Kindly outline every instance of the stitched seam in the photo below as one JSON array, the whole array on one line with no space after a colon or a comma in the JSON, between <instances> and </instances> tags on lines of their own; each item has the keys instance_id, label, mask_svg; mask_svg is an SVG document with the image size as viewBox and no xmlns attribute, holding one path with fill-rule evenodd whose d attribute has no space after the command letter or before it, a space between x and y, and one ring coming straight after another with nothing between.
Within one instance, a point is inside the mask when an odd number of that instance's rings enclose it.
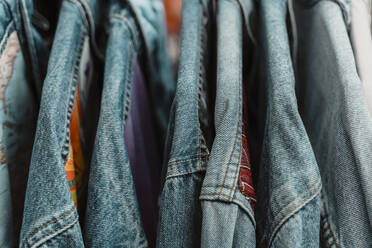
<instances>
[{"instance_id":1,"label":"stitched seam","mask_svg":"<svg viewBox=\"0 0 372 248\"><path fill-rule=\"evenodd\" d=\"M73 71L70 83L70 87L69 94L70 95L67 110L66 116L67 122L65 128L65 135L64 142L62 146L62 150L61 153L63 161L64 161L63 164L65 164L68 156L69 147L70 135L70 128L71 116L74 103L75 99L75 95L76 85L78 78L78 73L80 65L80 61L84 42L84 30L82 29L80 33L80 37L78 46L76 59L74 63Z\"/></svg>"},{"instance_id":2,"label":"stitched seam","mask_svg":"<svg viewBox=\"0 0 372 248\"><path fill-rule=\"evenodd\" d=\"M250 204L248 203L246 203L236 198L235 197L232 201L227 203L232 203L237 205L245 211L248 212L248 215L255 228L256 228L256 222L253 216L250 212L251 211L247 210L250 206ZM215 196L212 194L206 194L202 195L198 198L202 201L217 201L224 202L226 201L213 199L207 198L202 198L202 196ZM227 197L229 196L225 195L223 196L227 196Z\"/></svg>"},{"instance_id":3,"label":"stitched seam","mask_svg":"<svg viewBox=\"0 0 372 248\"><path fill-rule=\"evenodd\" d=\"M223 187L225 184L227 175L231 162L232 156L236 148L237 139L239 127L239 125L238 125L237 125L234 142L233 148L231 153L230 154L229 160L228 162L223 181ZM239 105L238 113L241 113L241 97L240 86L239 88L239 102L238 107ZM232 197L233 191L231 188L230 198ZM241 81L241 75L239 75L239 81ZM236 169L235 173L235 177L236 177L238 169L237 171ZM220 192L221 194L222 192L222 187ZM240 123L240 119L238 123L238 124ZM232 187L235 188L235 185ZM236 184L236 180L234 180L235 182Z\"/></svg>"},{"instance_id":4,"label":"stitched seam","mask_svg":"<svg viewBox=\"0 0 372 248\"><path fill-rule=\"evenodd\" d=\"M242 69L241 70L239 74L239 112L237 113L242 113L238 115L239 120L238 123L236 137L237 142L238 142L237 137L240 129L240 133L242 133L242 127L243 105L242 107L243 102L242 93L243 95L242 82ZM233 185L231 189L231 199L233 198L233 194L238 183L239 174L240 166L241 168L242 148L242 141L240 144L239 161L238 159L239 163L235 170L234 179ZM239 60L239 68L241 68L243 68L242 61L242 59L243 53ZM241 142L241 134L239 138ZM239 3L238 6L239 8Z\"/></svg>"},{"instance_id":5,"label":"stitched seam","mask_svg":"<svg viewBox=\"0 0 372 248\"><path fill-rule=\"evenodd\" d=\"M240 119L239 118L238 124L236 130L234 142L233 148L230 155L228 163L226 168L224 177L223 182L223 186L225 185L227 174L230 167L232 156L236 148L237 139L239 127L240 121ZM239 102L238 107L239 105L238 113L241 113L241 97L240 86L239 87ZM232 195L234 191L231 189L230 197L230 201L232 199ZM239 74L239 84L240 84L241 78L241 74ZM238 8L240 8L239 4L236 1L235 4L237 4ZM234 177L236 177L238 169L237 171L236 169ZM221 187L220 193L219 196L222 192L222 189ZM235 188L235 185L233 185L233 188ZM236 183L236 180L233 181ZM241 61L238 62L241 63Z\"/></svg>"},{"instance_id":6,"label":"stitched seam","mask_svg":"<svg viewBox=\"0 0 372 248\"><path fill-rule=\"evenodd\" d=\"M49 238L53 237L56 233L57 232L62 229L73 225L77 220L79 218L75 217L76 218L72 219L73 220L60 227L54 230L54 233L46 236L39 239L35 242L33 243L35 244L30 247L30 248L39 246L40 244L36 244L41 241L42 241L41 244L45 242L49 240ZM45 239L43 242L42 239Z\"/></svg>"},{"instance_id":7,"label":"stitched seam","mask_svg":"<svg viewBox=\"0 0 372 248\"><path fill-rule=\"evenodd\" d=\"M207 159L209 155L207 154L203 155L199 157L196 157L189 159L180 160L172 161L168 163L168 167L169 167L179 164L186 162L194 161L197 160L201 159L205 160ZM204 157L205 158L200 158L200 157Z\"/></svg>"},{"instance_id":8,"label":"stitched seam","mask_svg":"<svg viewBox=\"0 0 372 248\"><path fill-rule=\"evenodd\" d=\"M129 44L127 52L128 54L127 61L126 76L125 83L126 89L124 101L124 126L129 114L130 109L130 105L131 87L131 82L130 77L131 79L133 68L132 70L133 62L132 52L132 46L134 45L133 40Z\"/></svg>"},{"instance_id":9,"label":"stitched seam","mask_svg":"<svg viewBox=\"0 0 372 248\"><path fill-rule=\"evenodd\" d=\"M205 171L207 166L206 165L204 166L199 167L196 169L190 169L183 172L176 173L172 174L170 173L165 177L168 178L179 176L195 173L197 173L201 171ZM208 157L206 157L204 161L205 165L207 162ZM203 161L200 161L201 165ZM175 163L174 165L176 165Z\"/></svg>"},{"instance_id":10,"label":"stitched seam","mask_svg":"<svg viewBox=\"0 0 372 248\"><path fill-rule=\"evenodd\" d=\"M327 235L323 232L321 233L322 239L327 248L331 248L331 246L329 242L329 235ZM328 223L321 223L322 225L322 227L320 228L324 229L323 225L325 225ZM321 215L321 222L323 222L323 218L324 219Z\"/></svg>"},{"instance_id":11,"label":"stitched seam","mask_svg":"<svg viewBox=\"0 0 372 248\"><path fill-rule=\"evenodd\" d=\"M246 207L250 204L249 203L245 203L241 201L238 199L233 199L232 203L238 203L244 206L245 207ZM206 198L202 199L204 198L200 198L200 200L207 201L222 201L220 200L210 199ZM200 196L216 196L218 195L210 194L204 194L202 195ZM229 195L223 194L221 195L228 197L229 197Z\"/></svg>"},{"instance_id":12,"label":"stitched seam","mask_svg":"<svg viewBox=\"0 0 372 248\"><path fill-rule=\"evenodd\" d=\"M25 244L30 242L29 241L29 240L40 231L41 231L41 229L45 228L50 225L60 220L61 219L68 217L74 212L75 207L74 207L67 212L66 212L62 215L40 226L27 236L26 241L27 242L23 243L22 247L25 247Z\"/></svg>"},{"instance_id":13,"label":"stitched seam","mask_svg":"<svg viewBox=\"0 0 372 248\"><path fill-rule=\"evenodd\" d=\"M328 238L326 238L326 237L322 232L322 239L327 248L330 248L330 244L329 243Z\"/></svg>"},{"instance_id":14,"label":"stitched seam","mask_svg":"<svg viewBox=\"0 0 372 248\"><path fill-rule=\"evenodd\" d=\"M331 227L328 216L328 213L326 208L325 201L323 195L321 195L321 198L325 214L326 215L322 218L325 218L326 221L328 226L328 230L329 230L334 243L336 247L337 248L339 247L336 241L336 239ZM327 243L330 248L329 239L327 239Z\"/></svg>"},{"instance_id":15,"label":"stitched seam","mask_svg":"<svg viewBox=\"0 0 372 248\"><path fill-rule=\"evenodd\" d=\"M3 53L6 44L3 43L7 43L8 39L13 32L14 30L15 32L14 27L14 23L12 20L7 27L5 32L3 38L0 43L0 53ZM11 30L12 28L13 26L13 30Z\"/></svg>"},{"instance_id":16,"label":"stitched seam","mask_svg":"<svg viewBox=\"0 0 372 248\"><path fill-rule=\"evenodd\" d=\"M322 187L321 186L321 181L318 182L318 183L313 186L310 190L305 192L301 194L294 200L292 201L279 211L278 213L282 212L282 211L288 207L293 203L297 200L296 199L301 198L301 197L309 192L311 192L317 188L318 187L320 188L314 192L309 198L304 201L298 206L280 219L275 227L269 240L269 247L270 247L272 242L278 231L282 226L284 222L301 209L317 196L320 192Z\"/></svg>"},{"instance_id":17,"label":"stitched seam","mask_svg":"<svg viewBox=\"0 0 372 248\"><path fill-rule=\"evenodd\" d=\"M197 174L195 173L205 172L206 170L206 168L203 168L199 170L195 170L182 173L174 174L167 176L166 179L170 179L172 178L179 177L191 174Z\"/></svg>"},{"instance_id":18,"label":"stitched seam","mask_svg":"<svg viewBox=\"0 0 372 248\"><path fill-rule=\"evenodd\" d=\"M202 195L201 193L199 198L201 198L203 196L214 196L219 198L220 196L224 196L228 198L229 202L230 200L230 195L222 193L217 193L219 194L215 193L203 193Z\"/></svg>"},{"instance_id":19,"label":"stitched seam","mask_svg":"<svg viewBox=\"0 0 372 248\"><path fill-rule=\"evenodd\" d=\"M203 6L200 11L200 17L201 15L200 23L201 27L200 32L200 38L199 43L200 41L199 48L199 56L198 77L197 87L198 91L197 98L198 109L197 107L198 120L198 124L199 134L198 132L199 140L199 155L198 153L199 161L199 171L201 168L201 143L202 143L201 139L202 131L200 125L200 103L203 80L203 75L201 74L201 70L203 65L204 59L204 41L203 37L204 33L204 24L203 26L204 11Z\"/></svg>"},{"instance_id":20,"label":"stitched seam","mask_svg":"<svg viewBox=\"0 0 372 248\"><path fill-rule=\"evenodd\" d=\"M230 187L225 186L227 185L208 185L204 186L203 184L203 187L210 188L224 188L229 190L233 189Z\"/></svg>"}]
</instances>

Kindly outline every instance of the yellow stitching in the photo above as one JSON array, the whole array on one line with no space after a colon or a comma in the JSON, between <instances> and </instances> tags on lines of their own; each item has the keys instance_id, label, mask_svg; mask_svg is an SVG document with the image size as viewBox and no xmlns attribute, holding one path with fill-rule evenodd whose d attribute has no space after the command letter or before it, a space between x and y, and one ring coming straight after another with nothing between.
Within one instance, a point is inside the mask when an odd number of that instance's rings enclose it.
<instances>
[{"instance_id":1,"label":"yellow stitching","mask_svg":"<svg viewBox=\"0 0 372 248\"><path fill-rule=\"evenodd\" d=\"M203 157L202 161L203 160L207 160L208 156L208 154L200 156L194 158L181 160L174 160L170 162L168 162L168 167L170 167L181 163L197 160L201 159L200 157Z\"/></svg>"},{"instance_id":2,"label":"yellow stitching","mask_svg":"<svg viewBox=\"0 0 372 248\"><path fill-rule=\"evenodd\" d=\"M283 219L284 220L285 220L290 217L301 209L306 205L312 200L316 197L317 193L318 195L321 190L321 187L318 190L313 193L312 194L312 195L299 205L294 210L290 211L290 213L284 216L277 222L278 224L274 226L274 228L272 234L270 237L269 246L270 246L280 226L282 226ZM311 192L321 185L321 183L320 181L312 187L309 191L304 192L296 197L297 198L286 205L286 206L281 209L280 210L276 216L285 209L287 208L294 202L299 198L300 198L304 195L305 195L309 192Z\"/></svg>"},{"instance_id":3,"label":"yellow stitching","mask_svg":"<svg viewBox=\"0 0 372 248\"><path fill-rule=\"evenodd\" d=\"M53 220L49 221L49 222L42 225L37 228L34 232L30 233L26 239L27 244L33 235L34 236L37 233L42 229L56 222L61 219L66 217L72 213L74 212L75 207L73 207L73 208L61 216L60 216ZM25 243L21 246L24 247L25 247Z\"/></svg>"},{"instance_id":4,"label":"yellow stitching","mask_svg":"<svg viewBox=\"0 0 372 248\"><path fill-rule=\"evenodd\" d=\"M43 239L47 239L41 243L45 243L51 236L52 238L54 234L60 230L70 225L72 226L74 223L75 222L77 221L77 218L74 218L73 220L68 223L67 223L64 225L54 230L52 234L41 238L34 242L33 243L35 244L42 240ZM33 247L31 244L31 248ZM27 242L29 242L28 240Z\"/></svg>"}]
</instances>

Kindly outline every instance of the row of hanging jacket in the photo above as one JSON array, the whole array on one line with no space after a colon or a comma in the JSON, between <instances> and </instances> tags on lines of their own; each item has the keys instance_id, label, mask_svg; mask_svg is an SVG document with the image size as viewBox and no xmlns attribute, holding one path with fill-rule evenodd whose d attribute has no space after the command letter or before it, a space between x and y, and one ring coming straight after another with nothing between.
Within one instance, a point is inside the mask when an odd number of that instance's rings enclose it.
<instances>
[{"instance_id":1,"label":"row of hanging jacket","mask_svg":"<svg viewBox=\"0 0 372 248\"><path fill-rule=\"evenodd\" d=\"M181 1L162 0L0 0L0 157L0 247L101 247L209 247L273 247L372 247L372 0L182 0L182 22L178 18Z\"/></svg>"}]
</instances>

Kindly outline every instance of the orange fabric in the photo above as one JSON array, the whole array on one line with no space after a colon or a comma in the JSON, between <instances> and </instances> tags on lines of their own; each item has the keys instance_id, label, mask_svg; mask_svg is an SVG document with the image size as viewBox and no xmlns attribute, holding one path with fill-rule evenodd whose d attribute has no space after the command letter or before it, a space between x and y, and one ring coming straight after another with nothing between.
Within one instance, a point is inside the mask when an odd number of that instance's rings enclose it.
<instances>
[{"instance_id":1,"label":"orange fabric","mask_svg":"<svg viewBox=\"0 0 372 248\"><path fill-rule=\"evenodd\" d=\"M70 137L69 152L67 160L65 165L65 169L68 183L70 188L71 195L76 207L78 206L78 193L81 188L83 174L84 172L84 164L81 144L80 133L80 118L81 120L80 94L78 84L77 86L75 96L75 100L72 112L70 123Z\"/></svg>"},{"instance_id":2,"label":"orange fabric","mask_svg":"<svg viewBox=\"0 0 372 248\"><path fill-rule=\"evenodd\" d=\"M165 12L166 12L167 28L169 33L174 33L178 34L180 29L181 23L181 14L182 4L182 0L164 0Z\"/></svg>"}]
</instances>

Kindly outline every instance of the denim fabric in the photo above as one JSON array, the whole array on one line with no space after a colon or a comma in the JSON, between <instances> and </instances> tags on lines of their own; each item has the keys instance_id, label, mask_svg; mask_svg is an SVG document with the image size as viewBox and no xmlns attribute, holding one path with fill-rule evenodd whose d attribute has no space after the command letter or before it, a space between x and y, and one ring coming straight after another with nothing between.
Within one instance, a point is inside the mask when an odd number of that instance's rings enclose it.
<instances>
[{"instance_id":1,"label":"denim fabric","mask_svg":"<svg viewBox=\"0 0 372 248\"><path fill-rule=\"evenodd\" d=\"M348 35L348 19L345 15L349 1L318 1L315 5L309 6L300 2L295 7L296 19L298 30L298 69L297 73L301 113L317 159L323 184L322 194L321 229L321 247L371 247L372 227L371 223L372 197L371 191L372 185L371 177L372 173L371 161L372 155L372 123L367 104L364 97L362 84L357 73L353 52Z\"/></svg>"},{"instance_id":2,"label":"denim fabric","mask_svg":"<svg viewBox=\"0 0 372 248\"><path fill-rule=\"evenodd\" d=\"M199 196L204 176L209 153L209 148L213 138L210 109L210 97L208 88L213 84L213 71L211 55L212 45L214 41L212 29L213 11L212 1L196 0L183 1L182 12L181 44L180 55L180 60L176 93L171 110L171 116L168 128L165 165L163 175L164 184L161 192L157 243L157 247L199 247L201 240L202 211Z\"/></svg>"},{"instance_id":3,"label":"denim fabric","mask_svg":"<svg viewBox=\"0 0 372 248\"><path fill-rule=\"evenodd\" d=\"M315 157L308 137L298 111L295 90L295 80L290 51L289 37L286 22L288 15L288 0L283 0L259 0L260 10L259 42L260 46L260 83L264 85L266 106L265 119L265 125L260 167L258 168L256 220L257 224L257 241L260 246L267 247L317 247L319 243L320 209L320 199L321 181Z\"/></svg>"},{"instance_id":4,"label":"denim fabric","mask_svg":"<svg viewBox=\"0 0 372 248\"><path fill-rule=\"evenodd\" d=\"M239 169L241 165L242 153L242 125L243 103L243 69L243 36L247 30L244 25L253 10L253 1L246 1L244 5L240 5L238 1L218 0L216 9L217 31L217 70L215 116L214 120L216 133L200 195L202 215L201 247L255 247L256 243L254 214L248 198L243 195L238 186ZM243 6L244 13L240 7Z\"/></svg>"},{"instance_id":5,"label":"denim fabric","mask_svg":"<svg viewBox=\"0 0 372 248\"><path fill-rule=\"evenodd\" d=\"M147 187L146 174L137 176L134 182L131 167L144 166L137 163L133 158L142 154L128 154L125 146L131 130L125 127L132 118L138 118L130 110L131 102L135 103L142 99L131 99L140 96L131 91L139 86L132 83L138 83L136 63L140 61L147 79L149 94L153 94L155 89L151 86L157 85L155 90L162 93L155 98L146 99L157 109L154 114L159 115L168 111L169 107L165 103L170 102L171 94L168 87L172 86L172 82L167 75L171 75L168 58L165 49L164 38L161 33L146 32L146 28L164 26L162 6L160 1L132 2L129 8L119 1L112 0L109 12L110 27L106 53L106 60L100 116L96 137L89 178L87 207L85 227L85 240L88 247L142 247L155 246L155 228L156 214L148 215L145 211L140 212L135 189L139 189L141 210L153 206L156 211L156 200L159 188L156 184ZM155 178L160 176L161 165L154 160L145 163L154 173L150 176ZM145 199L144 189L155 192L152 199ZM154 77L152 67L160 68L160 75ZM153 133L158 141L164 131L160 130ZM159 60L148 60L149 56L153 56L164 61L163 65L159 64ZM144 206L143 199L153 201L149 206ZM155 131L156 122L150 122L145 125L153 125ZM166 116L160 115L161 119L167 123ZM143 154L148 160L151 154ZM160 148L163 141L155 144ZM157 153L159 162L161 153ZM153 230L147 228L150 223ZM145 144L137 144L141 147ZM142 222L146 224L144 229ZM157 47L152 50L151 46ZM132 152L131 146L128 151ZM150 48L148 43L150 37Z\"/></svg>"},{"instance_id":6,"label":"denim fabric","mask_svg":"<svg viewBox=\"0 0 372 248\"><path fill-rule=\"evenodd\" d=\"M128 155L125 148L124 133L124 128L129 112L134 66L140 51L141 44L138 29L134 19L128 10L120 5L119 1L113 1L110 12L110 27L106 55L106 61L100 115L89 176L87 209L85 227L85 240L88 247L147 247L147 242L141 221L141 217L137 201Z\"/></svg>"},{"instance_id":7,"label":"denim fabric","mask_svg":"<svg viewBox=\"0 0 372 248\"><path fill-rule=\"evenodd\" d=\"M40 82L44 75L39 73L44 71L39 67L46 67L45 56L38 55L48 53L37 32L31 25L30 21L32 12L32 5L26 5L26 2L9 0L0 2L0 87L0 121L1 125L0 132L0 210L0 247L16 247L21 226L28 171L31 155L38 111L40 86ZM32 51L39 56L36 60L31 57Z\"/></svg>"},{"instance_id":8,"label":"denim fabric","mask_svg":"<svg viewBox=\"0 0 372 248\"><path fill-rule=\"evenodd\" d=\"M99 57L99 52L94 37L96 22L99 23L99 10L104 11L95 0L88 1L65 0L61 6L60 15L54 41L49 59L47 75L42 90L42 96L29 173L20 241L20 247L84 247L80 226L78 220L78 214L71 196L64 167L69 150L69 127L72 109L74 102L76 83L83 80L80 71L86 69L81 59L85 51L95 51ZM85 46L91 46L92 49L86 49Z\"/></svg>"}]
</instances>

